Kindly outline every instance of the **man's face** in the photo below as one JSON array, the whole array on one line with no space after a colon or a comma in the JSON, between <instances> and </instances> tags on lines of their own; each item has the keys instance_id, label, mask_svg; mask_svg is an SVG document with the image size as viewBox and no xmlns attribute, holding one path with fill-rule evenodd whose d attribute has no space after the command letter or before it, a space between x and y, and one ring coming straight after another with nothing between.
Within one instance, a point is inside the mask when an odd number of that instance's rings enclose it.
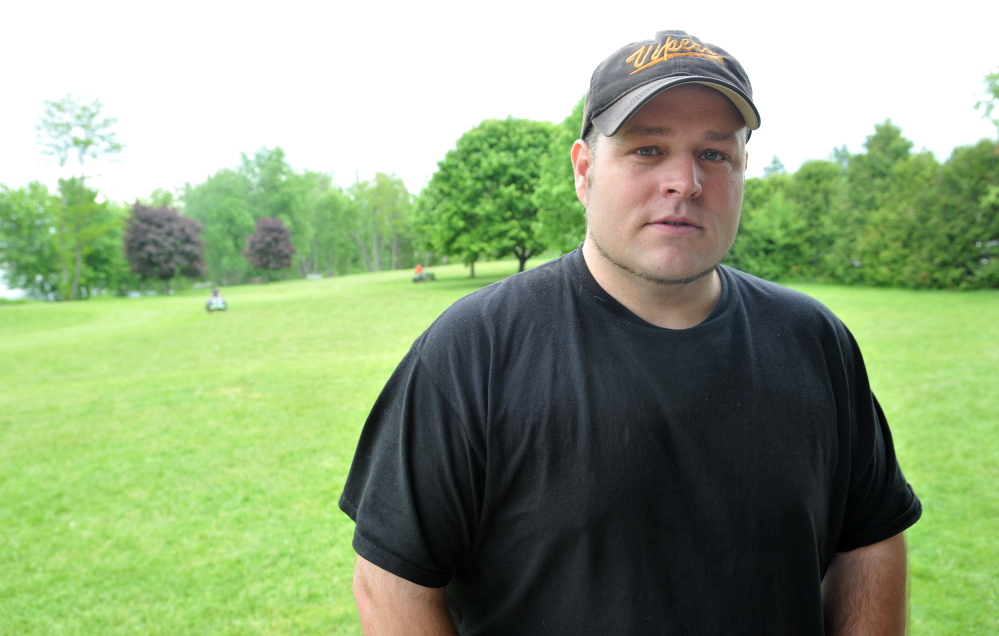
<instances>
[{"instance_id":1,"label":"man's face","mask_svg":"<svg viewBox=\"0 0 999 636\"><path fill-rule=\"evenodd\" d=\"M601 136L594 150L578 140L572 151L577 195L587 210L587 243L593 243L598 263L587 259L588 266L608 272L616 280L633 280L632 276L666 285L690 282L712 273L733 244L739 224L747 156L745 147L746 129L740 113L724 95L704 85L685 84L661 93L638 111L613 138Z\"/></svg>"}]
</instances>

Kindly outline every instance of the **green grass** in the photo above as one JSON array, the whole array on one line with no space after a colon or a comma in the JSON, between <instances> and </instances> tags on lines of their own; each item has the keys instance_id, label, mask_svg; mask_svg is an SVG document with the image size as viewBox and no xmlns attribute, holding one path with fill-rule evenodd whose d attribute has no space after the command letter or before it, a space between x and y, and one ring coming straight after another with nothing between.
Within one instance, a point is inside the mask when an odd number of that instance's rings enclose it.
<instances>
[{"instance_id":1,"label":"green grass","mask_svg":"<svg viewBox=\"0 0 999 636\"><path fill-rule=\"evenodd\" d=\"M814 286L796 286L826 303L850 326L862 348L873 386L891 424L897 451L907 478L923 501L923 518L908 533L911 562L911 613L913 634L999 635L999 292L930 292Z\"/></svg>"},{"instance_id":2,"label":"green grass","mask_svg":"<svg viewBox=\"0 0 999 636\"><path fill-rule=\"evenodd\" d=\"M204 292L138 299L102 299L78 303L17 303L0 306L0 634L359 634L350 588L352 523L336 507L360 427L378 391L413 339L454 299L516 270L510 261L478 265L475 281L460 266L434 268L440 282L413 286L408 271L225 289L230 312L208 315L202 310ZM924 504L924 519L909 533L912 558L912 618L914 634L994 634L999 632L999 425L999 393L994 386L999 364L999 293L945 293L798 286L827 303L849 323L864 349L875 388L891 421L901 461Z\"/></svg>"}]
</instances>

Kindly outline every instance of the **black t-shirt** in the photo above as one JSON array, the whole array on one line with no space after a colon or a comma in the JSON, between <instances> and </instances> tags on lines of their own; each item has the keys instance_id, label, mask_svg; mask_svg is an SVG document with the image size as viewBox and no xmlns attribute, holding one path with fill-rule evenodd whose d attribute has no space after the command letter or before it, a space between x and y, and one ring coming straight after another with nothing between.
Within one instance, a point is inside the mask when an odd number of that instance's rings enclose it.
<instances>
[{"instance_id":1,"label":"black t-shirt","mask_svg":"<svg viewBox=\"0 0 999 636\"><path fill-rule=\"evenodd\" d=\"M361 556L382 568L423 586L447 586L448 604L461 634L682 634L697 633L822 634L821 581L835 552L872 544L898 534L917 520L922 509L898 468L886 421L870 390L861 355L850 333L824 306L806 296L721 266L722 298L702 324L686 330L661 329L641 320L599 288L578 252L470 294L444 313L414 344L385 387L366 422L339 506L357 522L353 546Z\"/></svg>"}]
</instances>

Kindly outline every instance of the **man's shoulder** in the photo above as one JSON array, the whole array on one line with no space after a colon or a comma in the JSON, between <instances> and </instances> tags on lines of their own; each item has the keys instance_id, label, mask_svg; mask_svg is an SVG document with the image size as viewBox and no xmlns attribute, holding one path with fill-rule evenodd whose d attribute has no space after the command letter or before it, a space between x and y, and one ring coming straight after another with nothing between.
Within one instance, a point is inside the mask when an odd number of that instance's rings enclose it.
<instances>
[{"instance_id":1,"label":"man's shoulder","mask_svg":"<svg viewBox=\"0 0 999 636\"><path fill-rule=\"evenodd\" d=\"M431 328L449 330L477 325L483 326L504 321L534 320L553 306L558 295L569 291L572 276L570 264L571 253L489 285L458 300L439 317Z\"/></svg>"},{"instance_id":2,"label":"man's shoulder","mask_svg":"<svg viewBox=\"0 0 999 636\"><path fill-rule=\"evenodd\" d=\"M573 274L565 256L492 284L461 298L441 314L415 342L411 352L437 378L451 378L474 369L487 369L497 361L535 347L524 347L524 343L548 341L563 324Z\"/></svg>"},{"instance_id":3,"label":"man's shoulder","mask_svg":"<svg viewBox=\"0 0 999 636\"><path fill-rule=\"evenodd\" d=\"M772 321L784 325L793 324L830 327L838 331L845 328L842 322L827 306L817 299L802 292L755 276L730 267L721 266L723 278L734 288L734 295L749 314L758 319Z\"/></svg>"}]
</instances>

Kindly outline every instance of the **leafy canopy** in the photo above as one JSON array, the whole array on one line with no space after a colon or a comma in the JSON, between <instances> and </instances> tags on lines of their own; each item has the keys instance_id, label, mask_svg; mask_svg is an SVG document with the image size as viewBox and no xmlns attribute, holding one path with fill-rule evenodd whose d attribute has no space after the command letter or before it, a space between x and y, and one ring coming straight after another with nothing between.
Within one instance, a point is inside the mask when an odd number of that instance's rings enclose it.
<instances>
[{"instance_id":1,"label":"leafy canopy","mask_svg":"<svg viewBox=\"0 0 999 636\"><path fill-rule=\"evenodd\" d=\"M464 264L472 265L481 257L515 255L522 270L527 259L544 248L544 243L536 236L533 225L538 210L534 195L540 178L542 161L547 154L555 128L554 124L510 117L503 120L486 120L461 136L455 148L448 152L418 200L413 220L418 236L436 253L459 257Z\"/></svg>"},{"instance_id":2,"label":"leafy canopy","mask_svg":"<svg viewBox=\"0 0 999 636\"><path fill-rule=\"evenodd\" d=\"M277 270L286 268L290 266L292 257L296 251L291 242L291 233L280 219L267 217L258 220L254 232L247 238L245 256L248 262L256 268L271 270Z\"/></svg>"},{"instance_id":3,"label":"leafy canopy","mask_svg":"<svg viewBox=\"0 0 999 636\"><path fill-rule=\"evenodd\" d=\"M196 277L203 276L206 271L203 258L203 243L200 238L201 226L196 220L182 215L176 210L165 207L151 207L136 203L128 220L124 241L124 250L132 271L144 279L157 279L168 282L176 276Z\"/></svg>"},{"instance_id":4,"label":"leafy canopy","mask_svg":"<svg viewBox=\"0 0 999 636\"><path fill-rule=\"evenodd\" d=\"M45 109L37 127L38 139L43 148L43 153L56 157L60 166L65 166L70 156L75 155L82 173L86 159L94 159L105 154L118 154L123 146L115 138L115 134L111 129L117 120L111 117L102 117L101 112L103 106L100 101L94 100L88 103L76 97L69 95L58 101L44 101Z\"/></svg>"},{"instance_id":5,"label":"leafy canopy","mask_svg":"<svg viewBox=\"0 0 999 636\"><path fill-rule=\"evenodd\" d=\"M535 233L547 247L563 252L568 252L576 248L584 239L586 230L585 211L576 194L573 169L570 157L572 145L579 136L581 130L584 99L581 98L569 116L555 128L550 140L549 151L542 159L539 181L534 197L538 210L534 225Z\"/></svg>"}]
</instances>

